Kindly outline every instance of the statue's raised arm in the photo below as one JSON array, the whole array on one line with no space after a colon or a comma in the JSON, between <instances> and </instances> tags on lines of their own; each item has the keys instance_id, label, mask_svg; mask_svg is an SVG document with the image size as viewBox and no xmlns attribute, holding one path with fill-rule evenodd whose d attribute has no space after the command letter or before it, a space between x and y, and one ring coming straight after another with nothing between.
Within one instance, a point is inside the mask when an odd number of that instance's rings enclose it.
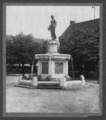
<instances>
[{"instance_id":1,"label":"statue's raised arm","mask_svg":"<svg viewBox=\"0 0 106 120\"><path fill-rule=\"evenodd\" d=\"M51 39L54 40L56 39L55 29L57 24L56 20L55 20L53 15L51 15L51 19L52 19L49 26L48 30L50 31L51 35Z\"/></svg>"}]
</instances>

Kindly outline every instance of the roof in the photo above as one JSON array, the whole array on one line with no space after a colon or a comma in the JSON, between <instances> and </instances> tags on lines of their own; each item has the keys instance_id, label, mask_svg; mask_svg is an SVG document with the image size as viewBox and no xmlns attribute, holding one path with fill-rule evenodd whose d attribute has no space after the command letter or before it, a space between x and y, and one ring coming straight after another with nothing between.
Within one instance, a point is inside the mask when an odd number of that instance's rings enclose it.
<instances>
[{"instance_id":1,"label":"roof","mask_svg":"<svg viewBox=\"0 0 106 120\"><path fill-rule=\"evenodd\" d=\"M63 38L67 36L69 33L70 35L70 31L71 32L74 30L79 30L77 29L84 30L95 29L99 27L99 19L94 19L96 20L91 20L77 23L74 23L67 28L60 37Z\"/></svg>"}]
</instances>

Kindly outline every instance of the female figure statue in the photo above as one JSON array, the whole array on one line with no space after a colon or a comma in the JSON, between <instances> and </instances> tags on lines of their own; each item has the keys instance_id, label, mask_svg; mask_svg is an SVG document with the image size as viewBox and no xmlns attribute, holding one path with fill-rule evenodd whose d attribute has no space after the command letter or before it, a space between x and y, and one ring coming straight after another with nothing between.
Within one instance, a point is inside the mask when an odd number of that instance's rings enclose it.
<instances>
[{"instance_id":1,"label":"female figure statue","mask_svg":"<svg viewBox=\"0 0 106 120\"><path fill-rule=\"evenodd\" d=\"M56 20L55 20L53 15L51 15L51 19L52 19L49 26L48 30L50 31L51 35L51 39L54 40L56 39L55 29L56 27Z\"/></svg>"}]
</instances>

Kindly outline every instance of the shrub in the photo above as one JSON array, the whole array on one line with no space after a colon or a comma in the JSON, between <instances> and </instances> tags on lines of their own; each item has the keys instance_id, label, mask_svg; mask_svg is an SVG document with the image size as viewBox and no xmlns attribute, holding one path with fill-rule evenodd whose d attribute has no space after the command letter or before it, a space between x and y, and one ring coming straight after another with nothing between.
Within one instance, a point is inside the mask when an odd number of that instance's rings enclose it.
<instances>
[{"instance_id":1,"label":"shrub","mask_svg":"<svg viewBox=\"0 0 106 120\"><path fill-rule=\"evenodd\" d=\"M94 71L88 71L84 72L85 79L86 78L91 79L97 79L97 73Z\"/></svg>"},{"instance_id":2,"label":"shrub","mask_svg":"<svg viewBox=\"0 0 106 120\"><path fill-rule=\"evenodd\" d=\"M80 71L74 71L74 77L73 75L73 71L70 71L69 74L71 77L78 78L80 77L81 73Z\"/></svg>"},{"instance_id":3,"label":"shrub","mask_svg":"<svg viewBox=\"0 0 106 120\"><path fill-rule=\"evenodd\" d=\"M99 78L99 74L95 71L84 71L82 74L84 75L86 79L98 79ZM77 79L78 78L79 80L81 73L80 71L74 71L74 79ZM73 80L73 73L72 72L73 71L69 72L69 74L72 78Z\"/></svg>"}]
</instances>

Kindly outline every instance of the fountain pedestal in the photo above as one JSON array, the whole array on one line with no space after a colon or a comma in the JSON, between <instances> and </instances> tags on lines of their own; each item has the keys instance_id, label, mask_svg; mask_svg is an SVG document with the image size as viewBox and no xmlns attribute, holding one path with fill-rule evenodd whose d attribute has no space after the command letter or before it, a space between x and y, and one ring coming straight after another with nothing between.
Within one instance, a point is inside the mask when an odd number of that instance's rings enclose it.
<instances>
[{"instance_id":1,"label":"fountain pedestal","mask_svg":"<svg viewBox=\"0 0 106 120\"><path fill-rule=\"evenodd\" d=\"M42 80L43 82L43 80L45 81L48 76L50 79L50 81L59 81L66 77L68 74L68 60L69 60L71 56L68 54L60 54L58 53L59 45L60 45L58 41L54 40L50 40L49 42L48 40L48 50L46 54L37 54L35 55L35 59L39 60L38 61L38 75L41 76Z\"/></svg>"},{"instance_id":2,"label":"fountain pedestal","mask_svg":"<svg viewBox=\"0 0 106 120\"><path fill-rule=\"evenodd\" d=\"M32 88L36 88L43 85L44 86L49 86L51 89L51 87L55 88L53 87L65 88L67 85L66 77L68 74L68 60L70 59L71 55L67 54L59 54L58 52L59 46L59 42L55 40L52 40L48 42L48 47L47 45L48 50L46 54L37 54L35 55L35 59L39 60L38 61L37 66L38 64L38 71L37 69L38 73L37 72L38 76L31 76L31 78L27 76L29 78L25 78L22 76L19 77L18 84L14 86L25 87ZM40 77L40 81L39 78L38 78L39 76Z\"/></svg>"}]
</instances>

